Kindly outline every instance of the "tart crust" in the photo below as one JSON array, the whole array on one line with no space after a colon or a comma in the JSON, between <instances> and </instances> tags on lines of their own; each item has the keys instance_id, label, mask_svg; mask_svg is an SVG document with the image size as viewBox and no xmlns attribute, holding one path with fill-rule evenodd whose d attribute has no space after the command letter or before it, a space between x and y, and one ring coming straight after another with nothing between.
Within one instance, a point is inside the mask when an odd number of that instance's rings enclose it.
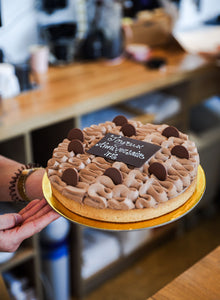
<instances>
[{"instance_id":1,"label":"tart crust","mask_svg":"<svg viewBox=\"0 0 220 300\"><path fill-rule=\"evenodd\" d=\"M197 176L188 188L184 192L180 194L176 197L169 200L163 203L159 203L156 208L130 209L132 210L118 210L106 208L102 209L95 208L82 203L77 202L68 198L64 196L51 184L52 192L58 201L68 209L73 212L84 217L101 221L119 223L127 223L134 222L143 221L159 217L173 211L181 206L192 196L196 189L197 183Z\"/></svg>"}]
</instances>

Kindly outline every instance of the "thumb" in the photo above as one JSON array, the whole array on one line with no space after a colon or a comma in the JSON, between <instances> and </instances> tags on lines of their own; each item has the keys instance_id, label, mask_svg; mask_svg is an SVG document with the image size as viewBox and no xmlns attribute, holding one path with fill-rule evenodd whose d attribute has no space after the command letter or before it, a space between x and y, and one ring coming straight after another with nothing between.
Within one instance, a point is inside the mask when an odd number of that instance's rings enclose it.
<instances>
[{"instance_id":1,"label":"thumb","mask_svg":"<svg viewBox=\"0 0 220 300\"><path fill-rule=\"evenodd\" d=\"M22 216L20 214L16 213L8 213L10 214L6 214L0 215L0 230L8 229L13 227L16 226L22 222Z\"/></svg>"}]
</instances>

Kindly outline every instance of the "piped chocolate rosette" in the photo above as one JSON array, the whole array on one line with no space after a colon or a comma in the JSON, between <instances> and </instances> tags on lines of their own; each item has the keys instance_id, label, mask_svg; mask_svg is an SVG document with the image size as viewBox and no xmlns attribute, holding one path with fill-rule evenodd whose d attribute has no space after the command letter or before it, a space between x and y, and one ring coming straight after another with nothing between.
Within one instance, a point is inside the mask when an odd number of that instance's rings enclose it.
<instances>
[{"instance_id":1,"label":"piped chocolate rosette","mask_svg":"<svg viewBox=\"0 0 220 300\"><path fill-rule=\"evenodd\" d=\"M53 195L66 207L73 212L89 218L111 222L135 222L154 218L170 212L185 203L196 189L196 180L199 162L199 156L194 142L190 141L187 135L182 133L175 127L166 125L144 124L138 121L128 120L123 116L116 116L114 120L84 128L83 130L76 128L71 129L65 139L54 149L52 158L48 161L47 174L51 184Z\"/></svg>"}]
</instances>

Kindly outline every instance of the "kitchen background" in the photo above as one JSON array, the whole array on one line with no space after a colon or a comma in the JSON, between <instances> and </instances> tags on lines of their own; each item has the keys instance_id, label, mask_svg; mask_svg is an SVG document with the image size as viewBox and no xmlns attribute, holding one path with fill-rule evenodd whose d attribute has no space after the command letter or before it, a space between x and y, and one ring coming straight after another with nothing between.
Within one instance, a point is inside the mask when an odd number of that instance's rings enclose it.
<instances>
[{"instance_id":1,"label":"kitchen background","mask_svg":"<svg viewBox=\"0 0 220 300\"><path fill-rule=\"evenodd\" d=\"M1 8L0 45L2 52L2 60L17 67L26 67L30 56L30 46L38 44L47 45L50 49L50 63L62 66L82 58L77 50L89 32L96 28L102 28L108 37L113 36L120 26L120 18L124 10L128 15L133 13L129 8L131 1L124 1L125 5L124 9L120 6L118 1L104 0L105 13L100 13L99 8L95 7L96 0L60 0L54 1L44 0L0 0ZM46 299L69 299L71 287L70 272L71 258L69 254L69 237L74 238L80 236L79 252L71 250L82 262L80 269L80 279L74 278L75 283L83 282L85 290L89 291L98 286L108 271L114 263L129 257L137 250L158 234L156 230L146 230L114 234L86 228L72 228L67 220L61 218L42 232L40 236L41 258L43 265L43 272L37 280L42 284ZM201 106L192 110L191 137L196 141L201 157L202 165L206 172L207 180L207 191L203 203L205 208L208 203L213 204L216 200L216 195L219 190L219 150L220 141L219 129L220 119L219 98L217 94ZM183 0L181 1L170 1L172 5L168 10L176 21L173 30L177 37L179 32L187 32L203 26L205 21L215 19L220 13L220 5L219 0ZM14 297L19 295L35 299L35 291L31 290L28 275L32 269L38 271L38 263L34 249L38 247L35 239L25 243L18 254L26 258L21 257L15 267L11 264L0 264L0 271L4 273L5 279ZM162 122L172 110L173 115L179 112L181 102L175 97L168 97L160 93L153 93L130 101L129 106L133 109L135 105L152 106L158 122ZM118 112L114 106L105 110L82 116L82 128L98 121L100 122L110 119ZM195 214L189 218L185 218L187 226L192 227L198 222L198 215L195 209ZM107 53L109 59L120 52L120 46L116 38L116 53ZM139 266L134 276L148 273ZM96 59L98 55L95 51L92 57L88 57L88 52L82 51L86 58ZM215 205L210 205L207 214L214 215ZM80 294L80 287L74 287L76 294ZM31 286L37 289L34 280L31 280ZM55 9L50 6L54 2L59 7ZM168 1L161 0L165 7L168 5ZM103 37L98 30L98 37L101 41ZM157 1L143 1L144 3L151 2ZM95 297L90 299L104 299ZM187 256L186 261L191 260ZM94 37L93 32L90 37Z\"/></svg>"},{"instance_id":2,"label":"kitchen background","mask_svg":"<svg viewBox=\"0 0 220 300\"><path fill-rule=\"evenodd\" d=\"M78 28L77 33L77 37L82 38L88 29L87 24L87 19L86 6L92 7L95 1L91 0L89 1L81 0L69 0L57 1L55 2L65 6L55 10L45 9L43 5L50 4L52 1L28 0L1 0L1 9L2 27L0 27L0 48L2 48L5 54L6 61L13 63L20 63L26 60L29 56L29 47L34 44L39 43L41 40L40 32L42 27L51 24L55 24L65 22L76 22ZM219 1L217 0L202 0L198 1L192 0L184 0L175 2L180 2L179 7L180 7L178 21L175 26L175 30L183 30L198 26L204 20L214 17L220 12ZM105 0L106 6L111 8L112 0Z\"/></svg>"}]
</instances>

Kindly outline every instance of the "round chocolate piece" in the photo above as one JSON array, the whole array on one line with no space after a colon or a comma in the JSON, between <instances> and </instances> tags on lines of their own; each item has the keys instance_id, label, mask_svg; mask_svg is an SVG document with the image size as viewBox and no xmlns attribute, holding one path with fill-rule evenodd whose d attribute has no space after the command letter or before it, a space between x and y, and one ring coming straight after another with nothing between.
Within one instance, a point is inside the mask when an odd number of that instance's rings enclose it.
<instances>
[{"instance_id":1,"label":"round chocolate piece","mask_svg":"<svg viewBox=\"0 0 220 300\"><path fill-rule=\"evenodd\" d=\"M74 168L69 168L65 169L63 173L61 178L67 185L76 186L79 180L79 175L76 169Z\"/></svg>"},{"instance_id":2,"label":"round chocolate piece","mask_svg":"<svg viewBox=\"0 0 220 300\"><path fill-rule=\"evenodd\" d=\"M84 142L84 135L82 130L78 128L75 128L71 129L68 133L67 137L71 142L73 139L77 139L81 141L82 142Z\"/></svg>"},{"instance_id":3,"label":"round chocolate piece","mask_svg":"<svg viewBox=\"0 0 220 300\"><path fill-rule=\"evenodd\" d=\"M188 150L183 146L181 145L178 145L174 146L171 150L171 154L176 156L180 158L190 159L189 158L189 154Z\"/></svg>"},{"instance_id":4,"label":"round chocolate piece","mask_svg":"<svg viewBox=\"0 0 220 300\"><path fill-rule=\"evenodd\" d=\"M68 146L68 151L70 152L72 151L76 154L81 154L85 153L84 149L83 144L80 140L76 139L75 139L71 141Z\"/></svg>"},{"instance_id":5,"label":"round chocolate piece","mask_svg":"<svg viewBox=\"0 0 220 300\"><path fill-rule=\"evenodd\" d=\"M123 125L120 130L121 130L124 135L125 136L129 137L135 135L136 135L136 128L131 124L127 123Z\"/></svg>"},{"instance_id":6,"label":"round chocolate piece","mask_svg":"<svg viewBox=\"0 0 220 300\"><path fill-rule=\"evenodd\" d=\"M121 172L119 169L113 167L109 167L111 168L106 169L104 173L104 175L105 175L111 178L114 183L114 184L118 185L116 184L121 184L123 179Z\"/></svg>"},{"instance_id":7,"label":"round chocolate piece","mask_svg":"<svg viewBox=\"0 0 220 300\"><path fill-rule=\"evenodd\" d=\"M149 168L149 173L155 175L158 179L162 181L166 180L167 174L166 167L165 169L164 165L158 162L155 162L151 164Z\"/></svg>"},{"instance_id":8,"label":"round chocolate piece","mask_svg":"<svg viewBox=\"0 0 220 300\"><path fill-rule=\"evenodd\" d=\"M172 136L175 137L179 137L179 132L177 128L173 126L169 126L167 127L162 131L162 135L168 138Z\"/></svg>"},{"instance_id":9,"label":"round chocolate piece","mask_svg":"<svg viewBox=\"0 0 220 300\"><path fill-rule=\"evenodd\" d=\"M126 117L122 115L119 115L115 117L112 122L114 122L116 126L122 126L127 123L128 123L128 121Z\"/></svg>"}]
</instances>

